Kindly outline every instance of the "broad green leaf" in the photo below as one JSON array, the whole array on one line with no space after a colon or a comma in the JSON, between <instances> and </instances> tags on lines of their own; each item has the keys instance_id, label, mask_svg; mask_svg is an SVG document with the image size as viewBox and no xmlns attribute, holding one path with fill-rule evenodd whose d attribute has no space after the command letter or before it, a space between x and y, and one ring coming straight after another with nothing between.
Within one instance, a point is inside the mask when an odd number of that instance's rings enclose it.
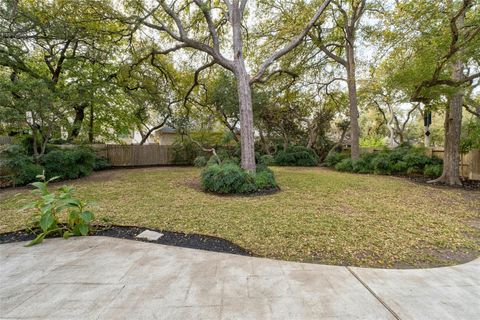
<instances>
[{"instance_id":1,"label":"broad green leaf","mask_svg":"<svg viewBox=\"0 0 480 320\"><path fill-rule=\"evenodd\" d=\"M80 224L78 229L81 235L85 236L87 235L89 231L89 227L88 226L84 224Z\"/></svg>"},{"instance_id":2,"label":"broad green leaf","mask_svg":"<svg viewBox=\"0 0 480 320\"><path fill-rule=\"evenodd\" d=\"M44 239L44 237L48 234L46 233L42 233L40 234L33 240L29 242L26 246L27 247L28 247L41 243Z\"/></svg>"},{"instance_id":3,"label":"broad green leaf","mask_svg":"<svg viewBox=\"0 0 480 320\"><path fill-rule=\"evenodd\" d=\"M85 211L80 214L82 215L80 215L83 220L83 221L87 222L91 221L94 217L93 213L89 211Z\"/></svg>"},{"instance_id":4,"label":"broad green leaf","mask_svg":"<svg viewBox=\"0 0 480 320\"><path fill-rule=\"evenodd\" d=\"M52 214L50 213L45 213L47 214L43 214L41 218L39 223L41 228L45 232L51 227L54 222L54 218Z\"/></svg>"},{"instance_id":5,"label":"broad green leaf","mask_svg":"<svg viewBox=\"0 0 480 320\"><path fill-rule=\"evenodd\" d=\"M67 239L75 234L73 234L73 233L69 231L65 231L63 235L63 238Z\"/></svg>"}]
</instances>

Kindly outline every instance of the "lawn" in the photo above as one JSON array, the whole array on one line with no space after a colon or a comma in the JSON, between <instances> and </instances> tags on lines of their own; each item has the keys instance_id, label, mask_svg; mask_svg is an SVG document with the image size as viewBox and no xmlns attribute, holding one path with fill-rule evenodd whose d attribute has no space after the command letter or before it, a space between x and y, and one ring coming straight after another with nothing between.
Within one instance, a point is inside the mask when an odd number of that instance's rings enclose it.
<instances>
[{"instance_id":1,"label":"lawn","mask_svg":"<svg viewBox=\"0 0 480 320\"><path fill-rule=\"evenodd\" d=\"M108 217L114 224L142 226L164 230L203 234L221 237L241 246L256 255L279 259L343 265L392 267L417 267L456 264L478 256L480 252L480 191L469 191L416 184L405 179L393 177L342 173L320 168L274 168L282 191L276 194L252 197L230 196L218 196L202 192L199 188L198 178L200 170L192 168L146 168L148 169L113 170L96 173L90 177L67 183L75 186L81 198L94 200L96 204L92 208L97 217ZM0 192L0 233L23 229L30 213L18 211L30 197L29 190L21 188Z\"/></svg>"}]
</instances>

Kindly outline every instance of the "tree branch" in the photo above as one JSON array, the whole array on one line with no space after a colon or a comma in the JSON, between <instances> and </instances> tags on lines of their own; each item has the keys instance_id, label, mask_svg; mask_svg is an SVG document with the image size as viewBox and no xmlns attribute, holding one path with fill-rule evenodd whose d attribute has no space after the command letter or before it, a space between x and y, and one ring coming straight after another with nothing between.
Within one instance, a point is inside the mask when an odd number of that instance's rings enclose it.
<instances>
[{"instance_id":1,"label":"tree branch","mask_svg":"<svg viewBox=\"0 0 480 320\"><path fill-rule=\"evenodd\" d=\"M323 4L319 7L315 14L309 22L304 30L298 35L289 43L281 49L273 53L270 57L266 59L260 67L257 73L250 81L251 84L257 81L259 81L267 69L269 67L277 60L298 46L308 33L320 17L327 7L330 4L331 0L325 0Z\"/></svg>"}]
</instances>

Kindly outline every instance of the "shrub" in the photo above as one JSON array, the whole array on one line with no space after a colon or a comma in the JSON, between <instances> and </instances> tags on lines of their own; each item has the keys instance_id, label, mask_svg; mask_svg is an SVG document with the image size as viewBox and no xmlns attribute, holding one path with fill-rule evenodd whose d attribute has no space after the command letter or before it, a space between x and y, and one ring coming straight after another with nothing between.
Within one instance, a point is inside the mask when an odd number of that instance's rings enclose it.
<instances>
[{"instance_id":1,"label":"shrub","mask_svg":"<svg viewBox=\"0 0 480 320\"><path fill-rule=\"evenodd\" d=\"M25 185L35 180L37 175L42 174L43 168L39 165L34 163L32 156L28 156L25 147L19 145L13 144L8 146L1 152L0 157L0 165L2 168L2 175L13 175L13 182L17 185Z\"/></svg>"},{"instance_id":2,"label":"shrub","mask_svg":"<svg viewBox=\"0 0 480 320\"><path fill-rule=\"evenodd\" d=\"M95 171L103 170L108 168L112 166L111 165L108 159L108 158L96 155L95 154L95 159L93 169Z\"/></svg>"},{"instance_id":3,"label":"shrub","mask_svg":"<svg viewBox=\"0 0 480 320\"><path fill-rule=\"evenodd\" d=\"M207 161L205 157L203 156L199 156L195 158L194 162L194 166L197 167L205 167L207 165Z\"/></svg>"},{"instance_id":4,"label":"shrub","mask_svg":"<svg viewBox=\"0 0 480 320\"><path fill-rule=\"evenodd\" d=\"M62 234L65 239L71 236L89 235L90 230L90 222L95 218L92 212L84 210L86 206L85 202L73 197L74 188L64 186L60 188L55 192L48 191L48 183L56 178L56 177L46 181L32 183L37 189L32 192L38 197L24 208L36 209L32 217L33 228L41 230L35 239L30 242L27 246L29 246L41 243L46 236L52 233L57 233ZM63 225L59 224L59 215L65 211L67 211L67 223ZM38 176L44 179L44 176Z\"/></svg>"},{"instance_id":5,"label":"shrub","mask_svg":"<svg viewBox=\"0 0 480 320\"><path fill-rule=\"evenodd\" d=\"M375 174L379 174L390 175L394 170L394 163L391 163L389 157L387 153L380 153L372 160L372 164L374 171Z\"/></svg>"},{"instance_id":6,"label":"shrub","mask_svg":"<svg viewBox=\"0 0 480 320\"><path fill-rule=\"evenodd\" d=\"M314 166L318 165L319 159L314 150L305 147L299 146L290 146L286 150L278 152L275 158L275 164L282 166Z\"/></svg>"},{"instance_id":7,"label":"shrub","mask_svg":"<svg viewBox=\"0 0 480 320\"><path fill-rule=\"evenodd\" d=\"M46 178L57 176L63 179L66 178L73 179L89 175L93 170L95 163L95 154L91 149L79 147L81 148L67 149L57 149L48 153L42 157L42 163L45 169Z\"/></svg>"},{"instance_id":8,"label":"shrub","mask_svg":"<svg viewBox=\"0 0 480 320\"><path fill-rule=\"evenodd\" d=\"M219 164L220 158L218 156L214 155L212 155L207 162L207 166L216 165L214 164Z\"/></svg>"},{"instance_id":9,"label":"shrub","mask_svg":"<svg viewBox=\"0 0 480 320\"><path fill-rule=\"evenodd\" d=\"M254 181L253 177L236 165L228 163L223 165L215 164L208 166L202 173L202 185L205 190L223 194L234 193L240 193L244 190L242 185L253 183Z\"/></svg>"},{"instance_id":10,"label":"shrub","mask_svg":"<svg viewBox=\"0 0 480 320\"><path fill-rule=\"evenodd\" d=\"M271 170L264 166L258 166L256 174L254 175L244 170L236 164L229 162L220 164L215 164L208 166L203 170L201 178L204 190L222 194L249 193L254 192L260 189L271 189L276 187L275 177Z\"/></svg>"},{"instance_id":11,"label":"shrub","mask_svg":"<svg viewBox=\"0 0 480 320\"><path fill-rule=\"evenodd\" d=\"M341 161L349 157L348 156L348 155L343 153L335 152L330 152L325 159L325 163L327 167L333 167Z\"/></svg>"},{"instance_id":12,"label":"shrub","mask_svg":"<svg viewBox=\"0 0 480 320\"><path fill-rule=\"evenodd\" d=\"M335 165L335 169L339 171L346 172L352 172L353 170L353 163L351 158L348 158L344 159Z\"/></svg>"},{"instance_id":13,"label":"shrub","mask_svg":"<svg viewBox=\"0 0 480 320\"><path fill-rule=\"evenodd\" d=\"M425 166L423 173L425 176L429 177L436 178L442 175L443 170L443 166L439 164L431 164L433 165L429 165Z\"/></svg>"},{"instance_id":14,"label":"shrub","mask_svg":"<svg viewBox=\"0 0 480 320\"><path fill-rule=\"evenodd\" d=\"M377 154L375 153L363 153L365 154L361 154L359 159L354 161L352 161L352 164L353 172L365 174L374 172L374 168L373 161L377 156Z\"/></svg>"},{"instance_id":15,"label":"shrub","mask_svg":"<svg viewBox=\"0 0 480 320\"><path fill-rule=\"evenodd\" d=\"M255 183L258 189L273 189L277 187L276 181L275 178L273 171L263 164L257 166L256 174L255 179Z\"/></svg>"},{"instance_id":16,"label":"shrub","mask_svg":"<svg viewBox=\"0 0 480 320\"><path fill-rule=\"evenodd\" d=\"M16 185L25 185L35 180L37 176L42 174L44 169L43 168L43 167L37 164L33 163L29 163L25 165L24 165L19 172L15 175L14 180Z\"/></svg>"},{"instance_id":17,"label":"shrub","mask_svg":"<svg viewBox=\"0 0 480 320\"><path fill-rule=\"evenodd\" d=\"M260 157L260 164L263 164L267 166L272 165L275 163L274 157L271 155L263 155L261 156Z\"/></svg>"}]
</instances>

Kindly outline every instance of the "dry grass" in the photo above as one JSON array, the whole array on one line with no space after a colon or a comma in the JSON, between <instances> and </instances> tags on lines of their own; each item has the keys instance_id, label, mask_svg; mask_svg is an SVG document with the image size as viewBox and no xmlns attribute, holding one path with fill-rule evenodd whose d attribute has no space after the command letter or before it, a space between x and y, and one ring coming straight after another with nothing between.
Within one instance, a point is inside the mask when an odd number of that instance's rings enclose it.
<instances>
[{"instance_id":1,"label":"dry grass","mask_svg":"<svg viewBox=\"0 0 480 320\"><path fill-rule=\"evenodd\" d=\"M480 232L475 226L480 218L480 191L468 191L456 189L438 188L413 183L400 178L380 176L347 174L316 168L275 168L277 179L282 189L281 193L256 197L222 197L204 193L191 185L199 175L199 170L191 168L151 168L144 169L108 171L95 174L91 177L69 183L76 186L79 198L96 200L93 210L98 217L109 217L114 224L142 226L173 231L211 235L227 239L249 250L257 255L280 259L346 265L396 267L414 267L455 264L476 257L480 251ZM29 213L17 211L30 198L29 191L24 188L0 192L0 233L24 228Z\"/></svg>"}]
</instances>

